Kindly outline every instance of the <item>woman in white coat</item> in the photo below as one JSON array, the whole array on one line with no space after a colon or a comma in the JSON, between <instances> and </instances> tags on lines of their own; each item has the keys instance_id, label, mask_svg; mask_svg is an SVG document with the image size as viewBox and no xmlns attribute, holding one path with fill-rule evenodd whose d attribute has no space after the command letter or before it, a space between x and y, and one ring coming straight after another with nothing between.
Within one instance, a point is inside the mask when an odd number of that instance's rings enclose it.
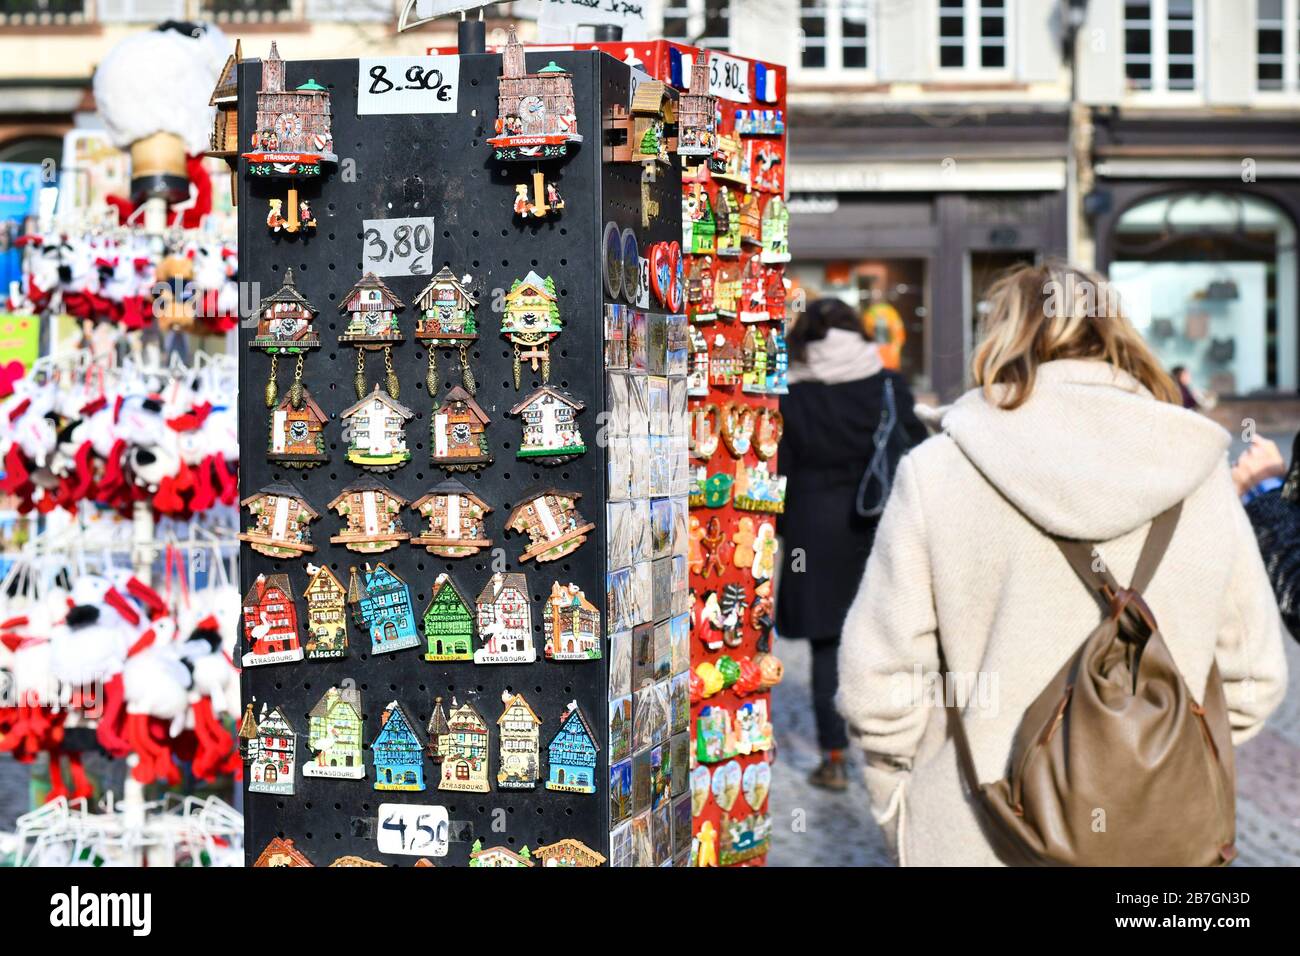
<instances>
[{"instance_id":1,"label":"woman in white coat","mask_svg":"<svg viewBox=\"0 0 1300 956\"><path fill-rule=\"evenodd\" d=\"M1181 500L1183 507L1171 544L1144 595L1189 690L1200 700L1212 665L1219 664L1235 744L1253 737L1282 698L1286 683L1281 620L1250 524L1234 489L1226 455L1230 435L1208 419L1182 408L1178 391L1119 308L1103 278L1061 265L1022 267L996 283L971 372L977 386L942 416L942 430L903 458L863 579L842 634L838 704L866 761L865 775L874 814L903 865L996 865L1000 861L983 834L963 780L942 703L949 682L939 675L940 655L969 693L960 701L979 781L1001 780L1024 711L1098 624L1101 611L1049 535L1095 542L1118 580L1129 581L1151 519Z\"/></svg>"}]
</instances>

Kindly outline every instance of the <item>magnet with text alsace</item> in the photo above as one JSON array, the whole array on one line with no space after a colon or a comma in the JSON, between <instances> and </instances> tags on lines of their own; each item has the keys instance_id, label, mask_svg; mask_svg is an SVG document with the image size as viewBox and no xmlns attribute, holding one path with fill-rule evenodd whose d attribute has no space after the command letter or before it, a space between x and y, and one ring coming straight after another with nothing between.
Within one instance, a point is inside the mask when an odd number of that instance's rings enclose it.
<instances>
[{"instance_id":1,"label":"magnet with text alsace","mask_svg":"<svg viewBox=\"0 0 1300 956\"><path fill-rule=\"evenodd\" d=\"M478 636L481 644L474 652L475 664L508 664L533 663L536 659L531 612L531 606L526 576L519 572L495 572L483 588L476 599Z\"/></svg>"},{"instance_id":2,"label":"magnet with text alsace","mask_svg":"<svg viewBox=\"0 0 1300 956\"><path fill-rule=\"evenodd\" d=\"M517 453L517 458L534 460L547 465L562 464L586 452L576 416L585 408L584 403L563 392L549 386L542 386L510 409L509 414L522 420L523 434Z\"/></svg>"},{"instance_id":3,"label":"magnet with text alsace","mask_svg":"<svg viewBox=\"0 0 1300 956\"><path fill-rule=\"evenodd\" d=\"M514 349L513 372L514 384L517 391L521 386L521 370L523 362L528 362L534 374L540 372L540 379L543 384L549 381L550 367L550 343L563 329L554 281L550 276L544 278L531 270L525 278L515 280L505 298L501 332L511 343Z\"/></svg>"},{"instance_id":4,"label":"magnet with text alsace","mask_svg":"<svg viewBox=\"0 0 1300 956\"><path fill-rule=\"evenodd\" d=\"M254 520L253 527L239 534L239 540L249 543L254 551L274 558L292 558L304 553L315 551L315 546L311 543L309 523L320 516L307 502L301 491L288 482L276 482L242 500L241 506L246 507Z\"/></svg>"},{"instance_id":5,"label":"magnet with text alsace","mask_svg":"<svg viewBox=\"0 0 1300 956\"><path fill-rule=\"evenodd\" d=\"M343 422L342 439L348 443L347 458L352 463L376 472L394 471L410 460L411 454L405 438L405 424L415 416L413 412L376 384L371 392L343 411L339 418Z\"/></svg>"},{"instance_id":6,"label":"magnet with text alsace","mask_svg":"<svg viewBox=\"0 0 1300 956\"><path fill-rule=\"evenodd\" d=\"M734 819L725 814L722 820L722 831L718 858L721 866L735 866L761 857L767 853L770 844L771 820L767 814L754 813L740 819Z\"/></svg>"},{"instance_id":7,"label":"magnet with text alsace","mask_svg":"<svg viewBox=\"0 0 1300 956\"><path fill-rule=\"evenodd\" d=\"M256 126L250 135L249 151L241 154L247 162L246 173L254 178L288 178L287 200L272 198L266 226L274 233L284 232L291 235L315 228L316 224L306 201L299 202L297 183L299 178L321 178L323 165L337 163L333 149L329 90L312 79L292 88L286 86L285 65L273 41L268 57L261 64L261 88L256 95Z\"/></svg>"},{"instance_id":8,"label":"magnet with text alsace","mask_svg":"<svg viewBox=\"0 0 1300 956\"><path fill-rule=\"evenodd\" d=\"M724 404L721 414L721 433L723 442L732 456L740 459L750 451L757 418L756 407L739 402Z\"/></svg>"},{"instance_id":9,"label":"magnet with text alsace","mask_svg":"<svg viewBox=\"0 0 1300 956\"><path fill-rule=\"evenodd\" d=\"M583 592L577 585L554 582L543 611L544 647L545 657L549 660L572 661L600 659L602 634L599 608L586 599Z\"/></svg>"},{"instance_id":10,"label":"magnet with text alsace","mask_svg":"<svg viewBox=\"0 0 1300 956\"><path fill-rule=\"evenodd\" d=\"M488 775L490 736L488 724L469 701L459 706L453 697L452 708L447 719L447 732L439 746L441 757L438 790L485 793L490 791Z\"/></svg>"},{"instance_id":11,"label":"magnet with text alsace","mask_svg":"<svg viewBox=\"0 0 1300 956\"><path fill-rule=\"evenodd\" d=\"M425 659L431 661L468 661L473 659L474 621L474 609L448 574L443 571L436 579L423 620L426 645Z\"/></svg>"},{"instance_id":12,"label":"magnet with text alsace","mask_svg":"<svg viewBox=\"0 0 1300 956\"><path fill-rule=\"evenodd\" d=\"M347 656L348 644L346 613L346 589L329 567L309 564L305 567L311 578L303 594L308 610L308 637L305 653L306 659L337 659Z\"/></svg>"},{"instance_id":13,"label":"magnet with text alsace","mask_svg":"<svg viewBox=\"0 0 1300 956\"><path fill-rule=\"evenodd\" d=\"M474 311L478 300L469 290L471 276L467 274L458 280L448 266L444 266L416 297L416 308L420 310L415 337L425 342L428 352L428 369L426 380L427 392L436 403L438 391L437 349L452 348L458 349L462 386L471 396L475 393L477 385L469 360L469 349L479 336Z\"/></svg>"},{"instance_id":14,"label":"magnet with text alsace","mask_svg":"<svg viewBox=\"0 0 1300 956\"><path fill-rule=\"evenodd\" d=\"M502 691L503 710L497 721L498 730L499 764L496 787L500 790L533 790L540 776L540 753L539 730L541 722L522 694L507 691Z\"/></svg>"},{"instance_id":15,"label":"magnet with text alsace","mask_svg":"<svg viewBox=\"0 0 1300 956\"><path fill-rule=\"evenodd\" d=\"M570 701L560 719L560 727L548 746L548 775L545 785L549 790L590 794L595 793L596 770L598 761L598 749L597 738L576 701Z\"/></svg>"},{"instance_id":16,"label":"magnet with text alsace","mask_svg":"<svg viewBox=\"0 0 1300 956\"><path fill-rule=\"evenodd\" d=\"M360 692L349 679L341 686L330 687L309 711L308 747L313 751L313 758L303 765L302 773L305 777L347 779L363 779L366 774L363 756L363 710Z\"/></svg>"},{"instance_id":17,"label":"magnet with text alsace","mask_svg":"<svg viewBox=\"0 0 1300 956\"><path fill-rule=\"evenodd\" d=\"M765 461L750 467L737 459L733 489L735 506L740 510L779 514L784 511L787 482L786 476L774 473Z\"/></svg>"},{"instance_id":18,"label":"magnet with text alsace","mask_svg":"<svg viewBox=\"0 0 1300 956\"><path fill-rule=\"evenodd\" d=\"M458 480L450 478L441 482L410 506L428 522L425 532L412 539L412 544L425 547L428 552L442 557L461 558L474 555L492 544L486 530L486 516L493 509Z\"/></svg>"},{"instance_id":19,"label":"magnet with text alsace","mask_svg":"<svg viewBox=\"0 0 1300 956\"><path fill-rule=\"evenodd\" d=\"M294 403L295 389L290 392L271 413L267 460L292 468L309 468L328 460L323 429L329 418L303 387L297 394L298 402Z\"/></svg>"},{"instance_id":20,"label":"magnet with text alsace","mask_svg":"<svg viewBox=\"0 0 1300 956\"><path fill-rule=\"evenodd\" d=\"M492 459L485 431L491 420L468 392L459 386L452 386L431 414L430 434L431 442L430 461L448 472L466 472L475 470L491 463Z\"/></svg>"},{"instance_id":21,"label":"magnet with text alsace","mask_svg":"<svg viewBox=\"0 0 1300 956\"><path fill-rule=\"evenodd\" d=\"M281 355L297 356L293 382L288 394L290 403L294 409L302 408L305 392L302 382L305 352L321 347L319 336L313 325L318 312L297 288L292 268L286 268L284 282L278 290L260 300L256 333L249 342L249 348L270 354L271 362L265 392L266 407L273 409L278 406L278 360Z\"/></svg>"},{"instance_id":22,"label":"magnet with text alsace","mask_svg":"<svg viewBox=\"0 0 1300 956\"><path fill-rule=\"evenodd\" d=\"M396 547L411 536L401 524L400 514L407 501L382 483L374 479L362 478L345 487L328 505L345 521L345 529L330 538L331 544L343 544L350 550L365 554L380 553Z\"/></svg>"},{"instance_id":23,"label":"magnet with text alsace","mask_svg":"<svg viewBox=\"0 0 1300 956\"><path fill-rule=\"evenodd\" d=\"M367 393L365 358L367 351L382 350L384 354L385 376L385 388L393 399L400 397L400 383L392 365L392 346L404 342L404 335L397 318L397 312L405 308L404 303L374 273L366 273L346 295L339 306L339 312L348 315L348 324L338 338L339 343L357 347L357 362L354 385L358 399L365 398Z\"/></svg>"},{"instance_id":24,"label":"magnet with text alsace","mask_svg":"<svg viewBox=\"0 0 1300 956\"><path fill-rule=\"evenodd\" d=\"M239 730L240 740L245 749L247 790L254 793L294 794L297 734L280 708L263 703L258 720L253 718L254 703L248 703Z\"/></svg>"},{"instance_id":25,"label":"magnet with text alsace","mask_svg":"<svg viewBox=\"0 0 1300 956\"><path fill-rule=\"evenodd\" d=\"M409 587L394 571L381 562L373 567L367 563L362 574L353 566L350 571L347 599L353 610L353 614L359 625L368 631L371 641L371 654L379 654L415 647L420 643L414 615Z\"/></svg>"},{"instance_id":26,"label":"magnet with text alsace","mask_svg":"<svg viewBox=\"0 0 1300 956\"><path fill-rule=\"evenodd\" d=\"M506 523L507 530L529 535L529 545L520 556L520 562L535 559L540 563L555 560L571 553L587 540L587 535L595 526L583 517L577 506L581 493L553 488L545 488L529 495L513 509Z\"/></svg>"},{"instance_id":27,"label":"magnet with text alsace","mask_svg":"<svg viewBox=\"0 0 1300 956\"><path fill-rule=\"evenodd\" d=\"M381 726L371 745L371 755L374 767L374 789L382 791L421 791L425 790L423 745L407 715L398 701L393 700L385 708L380 718Z\"/></svg>"},{"instance_id":28,"label":"magnet with text alsace","mask_svg":"<svg viewBox=\"0 0 1300 956\"><path fill-rule=\"evenodd\" d=\"M784 425L783 415L778 409L764 406L758 410L757 423L754 430L753 449L758 459L766 461L776 456L783 433Z\"/></svg>"}]
</instances>

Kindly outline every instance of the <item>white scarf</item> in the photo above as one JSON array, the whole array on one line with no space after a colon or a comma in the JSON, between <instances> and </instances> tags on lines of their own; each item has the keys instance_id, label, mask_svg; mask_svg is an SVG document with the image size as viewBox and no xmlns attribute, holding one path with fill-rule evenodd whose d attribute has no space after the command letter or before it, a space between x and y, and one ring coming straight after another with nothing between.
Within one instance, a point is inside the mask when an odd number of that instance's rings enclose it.
<instances>
[{"instance_id":1,"label":"white scarf","mask_svg":"<svg viewBox=\"0 0 1300 956\"><path fill-rule=\"evenodd\" d=\"M805 361L791 362L788 377L790 384L813 381L829 384L837 384L864 379L880 372L884 366L877 345L865 339L858 332L831 327L825 338L807 343Z\"/></svg>"}]
</instances>

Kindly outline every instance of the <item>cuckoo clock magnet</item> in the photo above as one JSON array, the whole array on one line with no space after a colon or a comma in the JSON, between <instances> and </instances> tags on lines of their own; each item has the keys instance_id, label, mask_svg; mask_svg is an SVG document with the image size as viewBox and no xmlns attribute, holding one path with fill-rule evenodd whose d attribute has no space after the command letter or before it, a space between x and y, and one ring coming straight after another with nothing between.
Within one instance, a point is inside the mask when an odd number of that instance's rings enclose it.
<instances>
[{"instance_id":1,"label":"cuckoo clock magnet","mask_svg":"<svg viewBox=\"0 0 1300 956\"><path fill-rule=\"evenodd\" d=\"M472 471L491 463L492 459L485 431L491 420L470 394L461 386L452 386L431 415L430 434L430 459L432 463L450 472Z\"/></svg>"},{"instance_id":2,"label":"cuckoo clock magnet","mask_svg":"<svg viewBox=\"0 0 1300 956\"><path fill-rule=\"evenodd\" d=\"M278 376L278 361L282 355L296 357L294 377L288 396L290 407L301 410L307 393L302 383L305 353L320 347L320 338L313 324L318 312L297 287L292 268L286 268L283 283L278 290L259 302L257 329L249 344L250 349L265 352L271 357L271 363L265 393L266 407L274 409L279 405Z\"/></svg>"},{"instance_id":3,"label":"cuckoo clock magnet","mask_svg":"<svg viewBox=\"0 0 1300 956\"><path fill-rule=\"evenodd\" d=\"M338 342L357 347L357 362L354 385L358 399L365 399L368 390L365 367L366 351L382 350L385 369L385 389L394 400L400 396L400 383L392 365L392 347L405 339L396 314L406 306L374 273L366 273L345 296L338 309L348 317L347 325L338 338Z\"/></svg>"},{"instance_id":4,"label":"cuckoo clock magnet","mask_svg":"<svg viewBox=\"0 0 1300 956\"><path fill-rule=\"evenodd\" d=\"M345 526L342 531L330 538L331 544L342 544L352 551L369 554L383 552L396 547L411 536L401 524L400 514L407 501L378 480L362 479L348 485L328 505L344 520Z\"/></svg>"},{"instance_id":5,"label":"cuckoo clock magnet","mask_svg":"<svg viewBox=\"0 0 1300 956\"><path fill-rule=\"evenodd\" d=\"M550 343L563 329L554 280L549 276L543 278L532 270L524 279L515 280L505 298L501 331L514 347L513 371L515 388L520 389L522 363L527 362L535 373L540 372L541 384L548 383L550 373Z\"/></svg>"},{"instance_id":6,"label":"cuckoo clock magnet","mask_svg":"<svg viewBox=\"0 0 1300 956\"><path fill-rule=\"evenodd\" d=\"M241 505L248 509L254 520L254 526L239 534L239 540L249 543L255 551L273 558L292 558L301 554L316 551L311 541L309 523L320 515L308 504L301 491L287 482L278 482L267 486L242 501Z\"/></svg>"},{"instance_id":7,"label":"cuckoo clock magnet","mask_svg":"<svg viewBox=\"0 0 1300 956\"><path fill-rule=\"evenodd\" d=\"M521 418L524 431L516 457L551 465L563 463L585 453L586 449L578 425L577 416L585 407L584 403L557 389L543 385L509 410L509 414Z\"/></svg>"},{"instance_id":8,"label":"cuckoo clock magnet","mask_svg":"<svg viewBox=\"0 0 1300 956\"><path fill-rule=\"evenodd\" d=\"M517 533L527 533L530 543L520 557L521 562L536 559L539 563L556 560L576 550L586 539L595 526L584 518L578 509L577 503L580 493L552 488L546 488L532 494L514 508L506 523L506 528Z\"/></svg>"},{"instance_id":9,"label":"cuckoo clock magnet","mask_svg":"<svg viewBox=\"0 0 1300 956\"><path fill-rule=\"evenodd\" d=\"M478 386L469 362L469 350L479 336L474 312L478 300L470 290L471 277L467 274L458 280L449 267L444 266L416 297L416 308L420 310L415 336L426 344L428 351L428 371L426 379L428 394L437 402L438 382L437 350L452 348L458 350L462 387L472 396Z\"/></svg>"},{"instance_id":10,"label":"cuckoo clock magnet","mask_svg":"<svg viewBox=\"0 0 1300 956\"><path fill-rule=\"evenodd\" d=\"M306 389L296 392L292 389L271 412L267 460L293 468L309 468L328 460L324 430L328 417Z\"/></svg>"},{"instance_id":11,"label":"cuckoo clock magnet","mask_svg":"<svg viewBox=\"0 0 1300 956\"><path fill-rule=\"evenodd\" d=\"M459 481L453 478L440 483L410 506L428 522L427 530L411 540L414 545L425 547L428 552L442 557L459 558L473 556L492 544L486 529L486 515L493 510L488 504Z\"/></svg>"}]
</instances>

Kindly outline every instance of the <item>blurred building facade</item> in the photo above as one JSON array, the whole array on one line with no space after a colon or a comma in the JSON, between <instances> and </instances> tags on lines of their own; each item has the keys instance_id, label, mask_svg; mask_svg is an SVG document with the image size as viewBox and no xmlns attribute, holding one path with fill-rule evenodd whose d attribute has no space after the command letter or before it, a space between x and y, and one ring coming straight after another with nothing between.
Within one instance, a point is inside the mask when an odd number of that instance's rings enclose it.
<instances>
[{"instance_id":1,"label":"blurred building facade","mask_svg":"<svg viewBox=\"0 0 1300 956\"><path fill-rule=\"evenodd\" d=\"M995 274L1013 263L1067 255L1116 279L1139 323L1166 364L1189 366L1197 383L1229 396L1295 396L1300 388L1300 281L1296 266L1296 224L1300 219L1300 0L649 0L651 33L788 64L793 277L811 294L838 294L860 308L880 334L903 339L903 367L918 387L948 398L962 388L984 291ZM397 0L0 0L0 160L34 160L50 154L66 129L94 122L88 82L98 57L124 34L167 19L216 21L254 57L274 38L288 59L416 52L451 39L454 23L396 34ZM501 3L490 9L490 32L531 5Z\"/></svg>"}]
</instances>

